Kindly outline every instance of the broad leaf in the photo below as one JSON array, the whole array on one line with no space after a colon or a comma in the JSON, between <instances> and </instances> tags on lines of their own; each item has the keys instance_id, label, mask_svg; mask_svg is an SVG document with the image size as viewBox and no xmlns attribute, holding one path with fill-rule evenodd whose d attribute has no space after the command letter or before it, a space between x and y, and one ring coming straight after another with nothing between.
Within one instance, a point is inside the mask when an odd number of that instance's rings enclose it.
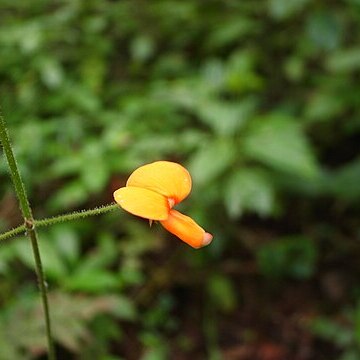
<instances>
[{"instance_id":1,"label":"broad leaf","mask_svg":"<svg viewBox=\"0 0 360 360\"><path fill-rule=\"evenodd\" d=\"M303 177L313 178L318 174L318 166L311 147L301 127L293 120L283 116L277 115L272 115L260 118L253 122L249 128L247 136L244 139L244 151L250 157L276 169Z\"/></svg>"}]
</instances>

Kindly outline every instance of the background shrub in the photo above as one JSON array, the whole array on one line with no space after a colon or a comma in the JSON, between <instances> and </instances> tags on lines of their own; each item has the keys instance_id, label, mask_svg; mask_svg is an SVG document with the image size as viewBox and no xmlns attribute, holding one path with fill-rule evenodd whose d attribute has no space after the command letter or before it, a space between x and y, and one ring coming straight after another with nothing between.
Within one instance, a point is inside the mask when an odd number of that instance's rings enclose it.
<instances>
[{"instance_id":1,"label":"background shrub","mask_svg":"<svg viewBox=\"0 0 360 360\"><path fill-rule=\"evenodd\" d=\"M186 210L216 236L211 246L201 251L193 251L156 226L149 230L146 223L120 211L95 219L58 225L40 232L41 247L50 289L58 351L78 359L165 359L176 353L179 358L267 359L357 359L360 355L358 333L359 266L360 130L359 88L360 50L360 3L356 0L345 0L337 2L300 0L238 1L155 0L87 1L1 0L0 5L0 87L2 111L8 123L18 161L38 218L110 202L114 190L123 185L129 173L144 163L162 159L177 161L188 167L194 179L194 189ZM39 358L45 351L45 341L32 272L33 264L26 239L18 239L0 247L0 358ZM0 162L1 226L3 231L22 222L4 161Z\"/></svg>"}]
</instances>

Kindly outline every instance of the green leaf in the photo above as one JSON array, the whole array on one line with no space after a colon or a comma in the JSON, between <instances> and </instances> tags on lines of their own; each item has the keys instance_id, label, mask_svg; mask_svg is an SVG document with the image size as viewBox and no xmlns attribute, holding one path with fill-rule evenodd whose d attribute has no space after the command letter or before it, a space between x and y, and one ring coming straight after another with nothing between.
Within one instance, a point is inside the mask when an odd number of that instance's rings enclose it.
<instances>
[{"instance_id":1,"label":"green leaf","mask_svg":"<svg viewBox=\"0 0 360 360\"><path fill-rule=\"evenodd\" d=\"M75 206L83 202L87 198L88 194L83 184L79 180L76 180L65 183L63 187L59 189L51 199L50 202L50 206L53 210L58 209L70 208Z\"/></svg>"},{"instance_id":2,"label":"green leaf","mask_svg":"<svg viewBox=\"0 0 360 360\"><path fill-rule=\"evenodd\" d=\"M230 44L238 42L240 38L244 38L258 29L259 24L257 24L255 20L249 17L237 15L222 24L222 26L214 27L213 31L207 39L206 47L210 49L222 48Z\"/></svg>"},{"instance_id":3,"label":"green leaf","mask_svg":"<svg viewBox=\"0 0 360 360\"><path fill-rule=\"evenodd\" d=\"M357 48L352 48L344 50L340 50L336 52L328 58L326 63L327 67L330 71L335 72L343 73L350 72L356 70L360 68L360 48L356 47Z\"/></svg>"},{"instance_id":4,"label":"green leaf","mask_svg":"<svg viewBox=\"0 0 360 360\"><path fill-rule=\"evenodd\" d=\"M337 195L350 201L357 201L360 197L360 188L359 184L360 174L360 157L352 162L344 166L338 170L329 177L328 181L330 185L331 191Z\"/></svg>"},{"instance_id":5,"label":"green leaf","mask_svg":"<svg viewBox=\"0 0 360 360\"><path fill-rule=\"evenodd\" d=\"M256 102L252 97L236 103L237 104L213 100L206 101L199 103L197 111L201 120L213 128L216 133L222 136L226 136L234 134L238 130L243 127L253 114L256 107Z\"/></svg>"},{"instance_id":6,"label":"green leaf","mask_svg":"<svg viewBox=\"0 0 360 360\"><path fill-rule=\"evenodd\" d=\"M343 326L335 321L322 317L318 317L313 320L311 324L310 328L313 333L326 340L332 341L336 344L341 347L348 347L353 341L354 335L353 337L352 329Z\"/></svg>"},{"instance_id":7,"label":"green leaf","mask_svg":"<svg viewBox=\"0 0 360 360\"><path fill-rule=\"evenodd\" d=\"M301 127L293 119L279 115L268 115L270 116L260 118L251 123L243 143L244 147L244 152L250 157L276 169L296 175L309 178L317 177L319 169L311 147Z\"/></svg>"},{"instance_id":8,"label":"green leaf","mask_svg":"<svg viewBox=\"0 0 360 360\"><path fill-rule=\"evenodd\" d=\"M340 360L358 360L359 358L359 350L356 348L351 348L349 345L349 348L345 351L343 353L339 359Z\"/></svg>"},{"instance_id":9,"label":"green leaf","mask_svg":"<svg viewBox=\"0 0 360 360\"><path fill-rule=\"evenodd\" d=\"M152 55L153 54L155 49L154 50L155 45L153 40L151 37L144 35L140 35L133 40L131 44L131 56L132 54L133 59L141 63L149 59Z\"/></svg>"},{"instance_id":10,"label":"green leaf","mask_svg":"<svg viewBox=\"0 0 360 360\"><path fill-rule=\"evenodd\" d=\"M83 161L79 153L72 153L70 154L63 154L61 158L57 158L50 167L49 170L49 174L54 177L58 177L73 175L78 173Z\"/></svg>"},{"instance_id":11,"label":"green leaf","mask_svg":"<svg viewBox=\"0 0 360 360\"><path fill-rule=\"evenodd\" d=\"M113 296L112 302L114 303L112 305L113 313L116 317L120 319L131 320L135 319L137 314L134 301L125 297L126 296L115 295L117 296Z\"/></svg>"},{"instance_id":12,"label":"green leaf","mask_svg":"<svg viewBox=\"0 0 360 360\"><path fill-rule=\"evenodd\" d=\"M263 172L251 169L245 168L237 171L228 177L229 179L225 187L225 204L229 214L231 217L235 218L241 215L244 211L248 210L256 212L261 216L265 216L269 215L274 211L275 203L275 194L273 186Z\"/></svg>"},{"instance_id":13,"label":"green leaf","mask_svg":"<svg viewBox=\"0 0 360 360\"><path fill-rule=\"evenodd\" d=\"M101 147L101 143L89 142L87 146L83 150L82 155L81 174L80 174L83 185L90 192L97 192L103 189L108 179L109 171L107 165L103 159L103 151Z\"/></svg>"},{"instance_id":14,"label":"green leaf","mask_svg":"<svg viewBox=\"0 0 360 360\"><path fill-rule=\"evenodd\" d=\"M339 96L325 91L326 92L320 92L313 94L305 109L305 117L311 121L328 121L333 120L334 116L339 116L344 109L344 99L340 98Z\"/></svg>"},{"instance_id":15,"label":"green leaf","mask_svg":"<svg viewBox=\"0 0 360 360\"><path fill-rule=\"evenodd\" d=\"M9 244L6 246L0 246L0 273L1 275L5 275L9 273L10 270L11 272L11 261L15 259L16 257L16 251L14 247L15 245L15 241L13 244Z\"/></svg>"},{"instance_id":16,"label":"green leaf","mask_svg":"<svg viewBox=\"0 0 360 360\"><path fill-rule=\"evenodd\" d=\"M82 354L85 347L94 342L96 334L91 323L98 315L108 315L107 319L120 318L131 320L136 315L131 302L126 298L116 295L93 296L68 294L59 292L49 292L49 300L51 307L53 334L55 342L72 352ZM37 294L24 291L20 291L19 298L14 299L12 306L7 308L6 316L1 318L0 329L0 359L33 359L46 354L47 347L42 306ZM18 352L22 354L27 353L27 357L15 356ZM5 350L9 350L7 355L1 356Z\"/></svg>"},{"instance_id":17,"label":"green leaf","mask_svg":"<svg viewBox=\"0 0 360 360\"><path fill-rule=\"evenodd\" d=\"M305 67L304 61L301 57L297 56L293 56L288 58L285 63L284 70L289 80L293 81L294 82L301 80L306 72Z\"/></svg>"},{"instance_id":18,"label":"green leaf","mask_svg":"<svg viewBox=\"0 0 360 360\"><path fill-rule=\"evenodd\" d=\"M107 68L106 69L107 63L105 58L98 53L92 52L88 57L84 58L81 67L82 80L86 85L87 87L96 92L102 89L102 87Z\"/></svg>"},{"instance_id":19,"label":"green leaf","mask_svg":"<svg viewBox=\"0 0 360 360\"><path fill-rule=\"evenodd\" d=\"M117 246L114 239L111 234L105 233L100 233L98 241L98 245L95 251L90 252L87 256L83 256L82 261L78 263L77 271L86 273L87 271L92 273L105 268L109 266L113 261L117 259L118 253Z\"/></svg>"},{"instance_id":20,"label":"green leaf","mask_svg":"<svg viewBox=\"0 0 360 360\"><path fill-rule=\"evenodd\" d=\"M194 181L202 185L210 182L220 175L224 171L229 167L230 167L235 157L236 151L235 145L229 140L222 139L224 140L211 141L205 142L198 152L190 159L189 170L193 177Z\"/></svg>"},{"instance_id":21,"label":"green leaf","mask_svg":"<svg viewBox=\"0 0 360 360\"><path fill-rule=\"evenodd\" d=\"M80 247L79 238L77 234L72 227L68 224L58 224L52 227L49 232L49 237L54 238L51 240L57 248L60 255L70 264L74 264L78 258L80 253Z\"/></svg>"},{"instance_id":22,"label":"green leaf","mask_svg":"<svg viewBox=\"0 0 360 360\"><path fill-rule=\"evenodd\" d=\"M269 8L271 15L275 18L280 19L284 19L301 11L309 1L310 0L269 0Z\"/></svg>"},{"instance_id":23,"label":"green leaf","mask_svg":"<svg viewBox=\"0 0 360 360\"><path fill-rule=\"evenodd\" d=\"M81 271L67 277L63 282L63 286L67 289L74 291L83 291L91 293L102 293L109 290L116 289L118 286L119 282L116 275L110 272L103 270L97 270L95 271Z\"/></svg>"},{"instance_id":24,"label":"green leaf","mask_svg":"<svg viewBox=\"0 0 360 360\"><path fill-rule=\"evenodd\" d=\"M67 274L67 270L66 266L57 249L55 245L50 242L46 241L46 239L40 236L39 244L43 267L46 274L50 278L58 280L62 279ZM15 245L15 250L17 255L22 262L26 265L32 269L35 269L35 266L32 249L29 241L24 240L26 241L18 241Z\"/></svg>"},{"instance_id":25,"label":"green leaf","mask_svg":"<svg viewBox=\"0 0 360 360\"><path fill-rule=\"evenodd\" d=\"M322 11L310 15L307 24L307 32L310 39L319 49L332 50L336 49L339 46L341 38L341 30L340 24L334 13Z\"/></svg>"},{"instance_id":26,"label":"green leaf","mask_svg":"<svg viewBox=\"0 0 360 360\"><path fill-rule=\"evenodd\" d=\"M58 88L61 84L63 80L64 76L63 71L60 64L56 59L48 57L40 59L37 63L40 73L42 80L47 87L51 89Z\"/></svg>"},{"instance_id":27,"label":"green leaf","mask_svg":"<svg viewBox=\"0 0 360 360\"><path fill-rule=\"evenodd\" d=\"M29 360L23 356L23 352L18 344L16 344L9 333L9 329L6 325L8 324L2 322L1 324L0 322L0 359L10 359Z\"/></svg>"},{"instance_id":28,"label":"green leaf","mask_svg":"<svg viewBox=\"0 0 360 360\"><path fill-rule=\"evenodd\" d=\"M231 92L238 93L242 93L248 91L258 91L263 88L265 79L258 73L256 65L259 60L257 53L252 51L245 50L243 51L238 51L234 52L228 62L226 70L226 82L227 90Z\"/></svg>"},{"instance_id":29,"label":"green leaf","mask_svg":"<svg viewBox=\"0 0 360 360\"><path fill-rule=\"evenodd\" d=\"M141 339L144 345L145 350L140 360L165 360L169 358L169 346L167 342L159 335L154 332L150 332L141 334Z\"/></svg>"}]
</instances>

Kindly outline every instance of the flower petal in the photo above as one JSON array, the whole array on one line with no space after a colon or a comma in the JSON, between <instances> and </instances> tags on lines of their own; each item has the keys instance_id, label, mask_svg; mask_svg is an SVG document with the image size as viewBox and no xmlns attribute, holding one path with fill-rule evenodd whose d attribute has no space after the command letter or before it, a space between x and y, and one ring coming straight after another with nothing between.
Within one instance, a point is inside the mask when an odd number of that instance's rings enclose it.
<instances>
[{"instance_id":1,"label":"flower petal","mask_svg":"<svg viewBox=\"0 0 360 360\"><path fill-rule=\"evenodd\" d=\"M165 196L150 190L136 187L124 187L115 191L114 194L115 201L125 210L131 213L131 214L152 220L163 220L167 219L169 211L169 205L167 200Z\"/></svg>"},{"instance_id":2,"label":"flower petal","mask_svg":"<svg viewBox=\"0 0 360 360\"><path fill-rule=\"evenodd\" d=\"M175 204L187 197L191 190L191 177L188 171L181 165L173 162L165 161L158 161L140 167L131 174L127 182L127 186L139 187L148 189L156 192L174 200Z\"/></svg>"},{"instance_id":3,"label":"flower petal","mask_svg":"<svg viewBox=\"0 0 360 360\"><path fill-rule=\"evenodd\" d=\"M169 231L191 246L195 248L199 248L207 245L211 242L213 237L211 234L207 233L191 218L175 210L170 210L168 218L160 223Z\"/></svg>"}]
</instances>

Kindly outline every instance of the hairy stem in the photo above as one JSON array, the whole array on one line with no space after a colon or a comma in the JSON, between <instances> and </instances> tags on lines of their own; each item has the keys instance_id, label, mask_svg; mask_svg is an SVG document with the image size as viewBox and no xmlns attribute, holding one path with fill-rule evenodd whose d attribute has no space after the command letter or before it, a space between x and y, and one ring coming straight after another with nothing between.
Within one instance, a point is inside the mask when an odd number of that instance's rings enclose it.
<instances>
[{"instance_id":1,"label":"hairy stem","mask_svg":"<svg viewBox=\"0 0 360 360\"><path fill-rule=\"evenodd\" d=\"M95 209L83 210L79 211L61 215L49 218L38 220L35 221L35 225L38 227L42 227L62 222L74 220L87 217L89 216L98 215L99 215L116 209L120 207L115 203L111 203L111 204L98 207L94 208Z\"/></svg>"},{"instance_id":2,"label":"hairy stem","mask_svg":"<svg viewBox=\"0 0 360 360\"><path fill-rule=\"evenodd\" d=\"M113 202L112 204L106 205L92 209L87 210L83 210L71 213L38 220L33 221L34 225L38 228L47 226L62 222L74 220L87 217L89 216L98 215L117 209L119 206ZM26 229L26 225L21 225L8 231L0 235L0 241L2 241L17 235L25 233Z\"/></svg>"},{"instance_id":3,"label":"hairy stem","mask_svg":"<svg viewBox=\"0 0 360 360\"><path fill-rule=\"evenodd\" d=\"M48 298L47 293L47 286L42 266L41 258L38 243L38 239L35 227L27 230L27 233L31 241L34 256L36 265L36 271L38 280L38 284L40 291L42 299L43 307L45 315L45 319L46 329L48 344L49 351L48 352L48 360L54 360L56 359L53 341L51 331L51 324L49 306Z\"/></svg>"},{"instance_id":4,"label":"hairy stem","mask_svg":"<svg viewBox=\"0 0 360 360\"><path fill-rule=\"evenodd\" d=\"M24 226L31 241L36 268L38 283L41 294L46 324L46 332L48 344L48 359L52 360L56 359L52 337L51 330L50 314L49 309L47 293L47 288L45 282L45 278L42 265L37 236L35 229L35 225L31 209L26 192L25 187L20 174L12 148L4 119L0 113L0 138L9 167L11 176L19 202L21 211L25 222ZM15 229L12 229L13 234Z\"/></svg>"},{"instance_id":5,"label":"hairy stem","mask_svg":"<svg viewBox=\"0 0 360 360\"><path fill-rule=\"evenodd\" d=\"M0 235L0 241L2 241L12 237L20 234L24 234L26 232L26 228L25 225L21 225L6 232Z\"/></svg>"}]
</instances>

